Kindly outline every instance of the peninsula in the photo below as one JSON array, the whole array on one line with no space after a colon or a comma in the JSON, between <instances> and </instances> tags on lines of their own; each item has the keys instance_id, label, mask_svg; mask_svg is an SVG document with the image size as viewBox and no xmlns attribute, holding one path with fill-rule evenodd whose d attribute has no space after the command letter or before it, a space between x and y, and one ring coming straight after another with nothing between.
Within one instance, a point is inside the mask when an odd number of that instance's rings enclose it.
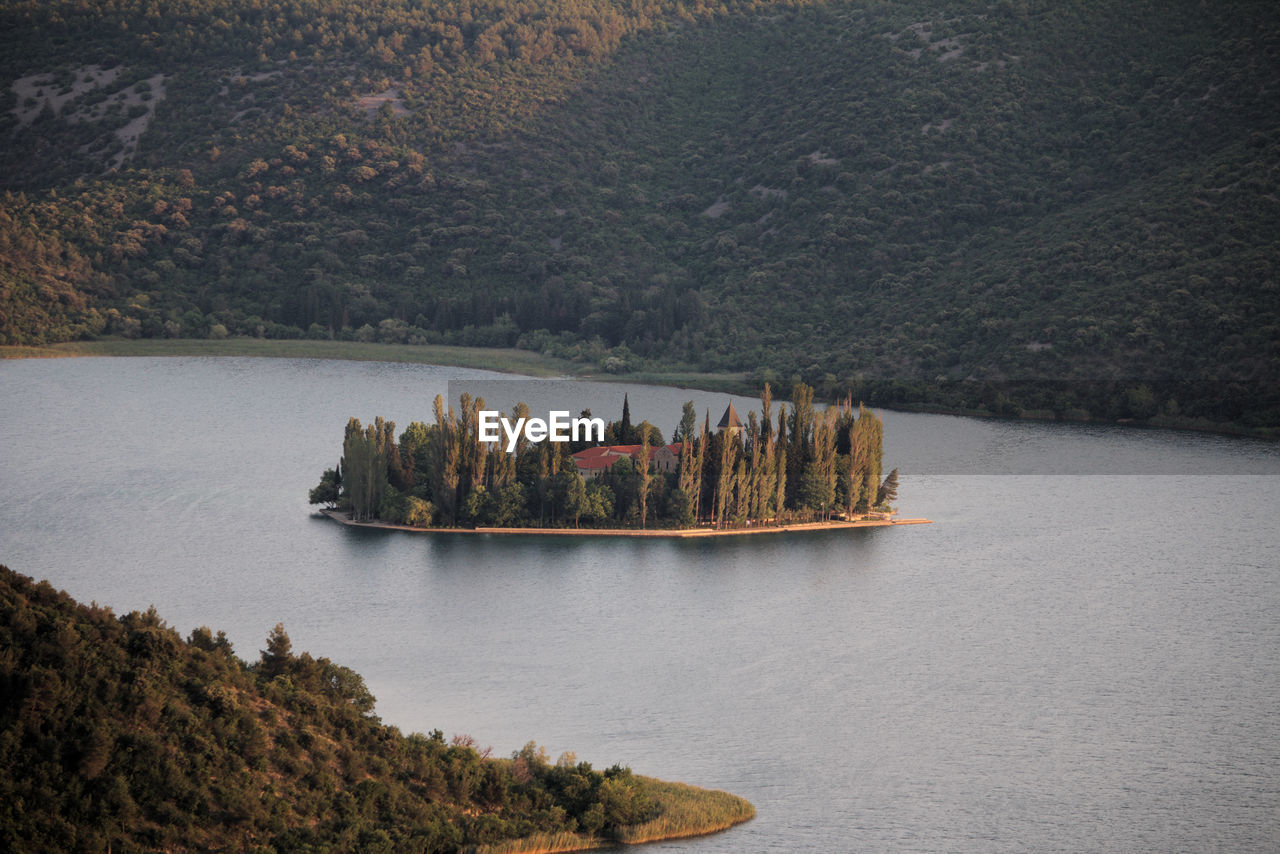
<instances>
[{"instance_id":1,"label":"peninsula","mask_svg":"<svg viewBox=\"0 0 1280 854\"><path fill-rule=\"evenodd\" d=\"M0 850L18 852L86 850L291 851L552 852L714 833L754 817L753 805L735 795L641 776L619 765L600 771L568 752L555 761L533 741L507 757L496 757L467 735L403 734L374 715L374 699L359 674L326 658L294 652L282 625L273 628L257 661L237 658L225 633L197 627L185 640L152 609L116 616L107 607L79 604L64 592L0 566L0 631L7 660L4 702L0 707Z\"/></svg>"},{"instance_id":2,"label":"peninsula","mask_svg":"<svg viewBox=\"0 0 1280 854\"><path fill-rule=\"evenodd\" d=\"M354 417L348 421L339 466L325 471L309 498L331 518L346 524L428 531L468 530L489 533L583 533L630 536L700 536L894 525L929 521L893 517L899 479L896 469L881 477L883 424L877 415L848 399L820 410L813 405L813 389L799 381L793 386L791 407L781 403L774 425L772 390L765 384L759 418L753 409L744 421L730 402L713 430L709 411L700 425L692 401L685 404L669 444L658 427L645 420L633 425L625 395L620 419L607 424L584 409L571 432L508 430L505 438L485 429L488 424L568 424L567 413L553 411L551 423L532 417L524 402L516 405L510 419L485 408L484 400L462 394L459 412L437 395L434 424L414 422L396 439L394 423L378 418L366 428ZM597 425L595 434L577 425Z\"/></svg>"}]
</instances>

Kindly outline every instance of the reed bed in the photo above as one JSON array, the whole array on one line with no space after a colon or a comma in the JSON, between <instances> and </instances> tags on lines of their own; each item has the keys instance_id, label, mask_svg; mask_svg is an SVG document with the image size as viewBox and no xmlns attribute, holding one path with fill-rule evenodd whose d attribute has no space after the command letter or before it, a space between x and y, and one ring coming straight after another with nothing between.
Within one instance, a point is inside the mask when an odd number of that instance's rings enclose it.
<instances>
[{"instance_id":1,"label":"reed bed","mask_svg":"<svg viewBox=\"0 0 1280 854\"><path fill-rule=\"evenodd\" d=\"M723 791L703 789L682 783L663 781L647 777L638 777L645 785L645 790L661 808L659 815L650 821L621 828L617 834L618 841L634 844L665 839L700 835L719 831L753 818L755 814L755 808L744 799Z\"/></svg>"},{"instance_id":2,"label":"reed bed","mask_svg":"<svg viewBox=\"0 0 1280 854\"><path fill-rule=\"evenodd\" d=\"M753 818L756 810L748 801L724 791L708 790L685 784L636 775L645 792L659 807L660 812L653 820L617 829L609 838L591 837L570 833L538 834L494 844L467 849L467 854L553 854L590 849L616 843L635 844L714 833Z\"/></svg>"},{"instance_id":3,"label":"reed bed","mask_svg":"<svg viewBox=\"0 0 1280 854\"><path fill-rule=\"evenodd\" d=\"M466 854L557 854L561 852L581 851L602 846L606 842L598 837L590 837L567 832L539 833L490 845L478 846L463 849Z\"/></svg>"}]
</instances>

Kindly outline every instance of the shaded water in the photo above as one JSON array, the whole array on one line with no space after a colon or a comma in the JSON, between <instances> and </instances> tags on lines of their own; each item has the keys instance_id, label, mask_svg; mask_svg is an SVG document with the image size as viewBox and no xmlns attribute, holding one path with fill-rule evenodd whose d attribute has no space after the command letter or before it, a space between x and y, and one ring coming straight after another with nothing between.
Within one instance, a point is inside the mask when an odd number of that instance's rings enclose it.
<instances>
[{"instance_id":1,"label":"shaded water","mask_svg":"<svg viewBox=\"0 0 1280 854\"><path fill-rule=\"evenodd\" d=\"M929 526L689 541L398 534L347 529L311 515L305 492L338 457L346 418L424 419L450 379L493 376L461 369L364 363L233 359L78 359L0 363L0 563L122 612L151 605L184 634L202 623L228 632L242 657L255 658L273 624L283 621L295 647L349 665L366 677L384 720L407 730L471 734L503 755L532 739L603 767L621 761L639 772L734 791L756 804L758 819L720 835L647 847L691 851L1275 851L1280 832L1280 554L1280 447L1263 443L1187 434L886 413L886 466L902 468L901 510L936 520ZM635 420L650 418L669 435L685 399L718 418L726 396L672 389L589 385L582 403L611 418L627 391Z\"/></svg>"}]
</instances>

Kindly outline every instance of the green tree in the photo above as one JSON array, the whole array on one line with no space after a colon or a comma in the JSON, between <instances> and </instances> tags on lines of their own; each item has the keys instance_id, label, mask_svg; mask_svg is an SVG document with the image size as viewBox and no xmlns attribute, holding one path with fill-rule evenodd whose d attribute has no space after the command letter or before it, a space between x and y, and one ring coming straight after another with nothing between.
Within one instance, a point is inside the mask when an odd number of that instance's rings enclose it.
<instances>
[{"instance_id":1,"label":"green tree","mask_svg":"<svg viewBox=\"0 0 1280 854\"><path fill-rule=\"evenodd\" d=\"M694 402L690 400L685 402L682 407L681 418L672 436L672 443L692 442L696 440L696 413Z\"/></svg>"},{"instance_id":2,"label":"green tree","mask_svg":"<svg viewBox=\"0 0 1280 854\"><path fill-rule=\"evenodd\" d=\"M556 494L559 514L565 517L572 517L574 521L574 527L578 529L580 518L585 514L589 514L591 507L585 483L576 470L563 470L557 475Z\"/></svg>"},{"instance_id":3,"label":"green tree","mask_svg":"<svg viewBox=\"0 0 1280 854\"><path fill-rule=\"evenodd\" d=\"M431 525L434 514L434 507L431 502L412 495L405 498L404 524L414 527L427 527Z\"/></svg>"},{"instance_id":4,"label":"green tree","mask_svg":"<svg viewBox=\"0 0 1280 854\"><path fill-rule=\"evenodd\" d=\"M442 396L437 395L434 401L434 412L437 428L433 437L435 449L433 464L431 468L433 479L431 493L446 526L454 524L457 518L459 487L461 480L461 452L457 420L451 405L446 408Z\"/></svg>"},{"instance_id":5,"label":"green tree","mask_svg":"<svg viewBox=\"0 0 1280 854\"><path fill-rule=\"evenodd\" d=\"M463 502L462 520L476 527L487 526L492 522L497 510L496 503L489 491L482 485L476 485L469 490Z\"/></svg>"},{"instance_id":6,"label":"green tree","mask_svg":"<svg viewBox=\"0 0 1280 854\"><path fill-rule=\"evenodd\" d=\"M636 477L637 498L639 508L640 524L642 529L646 527L647 517L649 488L652 476L650 465L651 449L647 432L643 438L637 462Z\"/></svg>"},{"instance_id":7,"label":"green tree","mask_svg":"<svg viewBox=\"0 0 1280 854\"><path fill-rule=\"evenodd\" d=\"M775 518L781 521L786 511L786 498L788 486L788 473L787 468L789 456L786 428L787 415L785 403L779 406L777 439L774 445L774 461L773 468L775 480L774 499Z\"/></svg>"},{"instance_id":8,"label":"green tree","mask_svg":"<svg viewBox=\"0 0 1280 854\"><path fill-rule=\"evenodd\" d=\"M266 679L270 679L287 671L293 659L291 652L291 642L281 623L277 623L268 636L266 649L261 651L260 661L258 665L258 673Z\"/></svg>"},{"instance_id":9,"label":"green tree","mask_svg":"<svg viewBox=\"0 0 1280 854\"><path fill-rule=\"evenodd\" d=\"M521 525L527 520L527 513L526 509L528 500L526 489L521 483L512 481L499 488L493 522L496 527L516 527Z\"/></svg>"},{"instance_id":10,"label":"green tree","mask_svg":"<svg viewBox=\"0 0 1280 854\"><path fill-rule=\"evenodd\" d=\"M388 484L387 473L388 448L391 443L389 434L394 428L393 422L384 422L380 416L374 423L363 429L358 419L352 417L348 423L344 440L343 455L340 467L343 474L342 484L351 507L352 518L359 522L374 518L381 504L384 492Z\"/></svg>"},{"instance_id":11,"label":"green tree","mask_svg":"<svg viewBox=\"0 0 1280 854\"><path fill-rule=\"evenodd\" d=\"M898 469L894 468L884 480L879 488L876 501L876 506L887 506L897 499L898 487Z\"/></svg>"},{"instance_id":12,"label":"green tree","mask_svg":"<svg viewBox=\"0 0 1280 854\"><path fill-rule=\"evenodd\" d=\"M338 468L325 470L322 475L320 483L309 492L309 504L324 504L331 508L338 504L341 494L341 477L339 471L341 467L340 462Z\"/></svg>"},{"instance_id":13,"label":"green tree","mask_svg":"<svg viewBox=\"0 0 1280 854\"><path fill-rule=\"evenodd\" d=\"M609 486L597 479L593 479L586 487L588 507L584 514L595 523L608 522L614 515L615 496Z\"/></svg>"}]
</instances>

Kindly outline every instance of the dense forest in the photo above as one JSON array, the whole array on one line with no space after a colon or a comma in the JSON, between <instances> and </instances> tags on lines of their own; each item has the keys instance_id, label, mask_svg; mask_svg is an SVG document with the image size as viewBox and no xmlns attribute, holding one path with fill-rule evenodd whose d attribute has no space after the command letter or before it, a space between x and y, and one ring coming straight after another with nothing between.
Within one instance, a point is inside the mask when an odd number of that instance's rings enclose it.
<instances>
[{"instance_id":1,"label":"dense forest","mask_svg":"<svg viewBox=\"0 0 1280 854\"><path fill-rule=\"evenodd\" d=\"M0 849L14 853L58 851L429 852L478 851L515 840L514 851L686 833L721 827L751 817L751 805L731 796L650 780L617 765L602 772L566 753L555 763L532 741L509 759L492 758L468 736L402 734L373 715L374 699L358 674L325 658L295 653L282 626L273 629L259 658L249 665L235 656L225 633L196 628L185 640L152 610L116 616L107 607L81 605L51 586L0 567ZM682 802L697 805L701 824L671 823Z\"/></svg>"},{"instance_id":2,"label":"dense forest","mask_svg":"<svg viewBox=\"0 0 1280 854\"><path fill-rule=\"evenodd\" d=\"M7 105L0 113L0 343L40 343L108 334L129 337L295 337L524 347L618 372L667 367L748 374L752 382L804 379L825 399L847 392L880 405L927 403L995 413L1275 428L1280 424L1280 297L1275 236L1280 233L1280 10L1268 0L1026 3L1022 0L818 0L449 2L188 1L161 9L143 0L99 2L0 2L0 71Z\"/></svg>"},{"instance_id":3,"label":"dense forest","mask_svg":"<svg viewBox=\"0 0 1280 854\"><path fill-rule=\"evenodd\" d=\"M481 439L478 426L485 402L463 393L459 412L437 395L433 423L413 422L396 440L394 423L378 418L366 427L353 417L346 428L341 459L310 493L310 502L344 510L354 521L378 520L415 527L509 527L686 528L701 524L722 528L804 521L852 520L873 512L888 513L899 489L897 469L881 479L883 424L870 410L850 404L815 409L812 388L800 382L792 389L793 408L781 405L773 425L771 387L765 383L760 418L753 409L743 424L732 409L733 421L713 430L708 412L700 425L692 402L686 403L668 446L658 428L647 421L632 424L625 396L621 418L605 426L604 445L626 449L606 469L583 476L573 454L601 444L588 441L531 441L521 434L510 449ZM511 420L528 418L527 405L516 404ZM670 467L659 467L656 454L670 453Z\"/></svg>"}]
</instances>

